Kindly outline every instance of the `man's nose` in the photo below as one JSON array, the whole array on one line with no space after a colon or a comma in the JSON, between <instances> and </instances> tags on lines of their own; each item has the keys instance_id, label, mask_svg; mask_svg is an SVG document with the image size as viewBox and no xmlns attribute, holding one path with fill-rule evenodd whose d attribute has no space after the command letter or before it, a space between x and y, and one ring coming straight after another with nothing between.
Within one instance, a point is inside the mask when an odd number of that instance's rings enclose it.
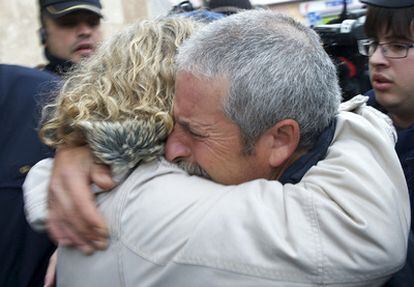
<instances>
[{"instance_id":1,"label":"man's nose","mask_svg":"<svg viewBox=\"0 0 414 287\"><path fill-rule=\"evenodd\" d=\"M188 145L185 144L185 142L180 134L180 132L175 129L174 129L172 133L169 136L165 146L165 156L167 160L171 162L175 162L181 159L189 158L191 155L191 150Z\"/></svg>"},{"instance_id":2,"label":"man's nose","mask_svg":"<svg viewBox=\"0 0 414 287\"><path fill-rule=\"evenodd\" d=\"M90 36L92 34L93 28L93 27L86 22L82 21L83 22L78 23L77 28L77 32L79 36Z\"/></svg>"},{"instance_id":3,"label":"man's nose","mask_svg":"<svg viewBox=\"0 0 414 287\"><path fill-rule=\"evenodd\" d=\"M378 46L374 53L370 56L369 61L370 64L375 66L376 65L386 65L389 63L387 58L384 55L382 49L382 47Z\"/></svg>"}]
</instances>

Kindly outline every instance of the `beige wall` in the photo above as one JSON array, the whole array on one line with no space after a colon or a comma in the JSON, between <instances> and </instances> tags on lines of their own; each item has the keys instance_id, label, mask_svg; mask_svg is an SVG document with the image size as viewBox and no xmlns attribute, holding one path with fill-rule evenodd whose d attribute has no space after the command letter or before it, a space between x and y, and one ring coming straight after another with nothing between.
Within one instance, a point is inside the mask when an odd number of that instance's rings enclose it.
<instances>
[{"instance_id":1,"label":"beige wall","mask_svg":"<svg viewBox=\"0 0 414 287\"><path fill-rule=\"evenodd\" d=\"M38 0L0 0L0 63L18 64L28 66L36 66L37 64L44 63L43 52L37 32L40 27L38 17ZM102 23L105 38L127 24L132 22L137 19L142 19L147 17L147 7L146 0L101 0L105 17Z\"/></svg>"},{"instance_id":2,"label":"beige wall","mask_svg":"<svg viewBox=\"0 0 414 287\"><path fill-rule=\"evenodd\" d=\"M270 8L271 9L278 12L287 14L299 21L304 22L305 22L304 16L300 14L299 7L300 2L296 3L287 3L283 4L271 5Z\"/></svg>"},{"instance_id":3,"label":"beige wall","mask_svg":"<svg viewBox=\"0 0 414 287\"><path fill-rule=\"evenodd\" d=\"M45 62L43 55L43 49L40 43L37 31L40 28L38 16L38 0L0 0L0 63L18 64L28 66L35 66ZM163 15L171 8L171 3L180 2L180 0L101 0L105 17L102 23L104 37L107 37L129 23L139 19L147 18L150 13L152 16ZM299 14L298 3L286 4L273 5L270 9L287 13L300 20L304 18ZM197 3L202 1L196 0Z\"/></svg>"}]
</instances>

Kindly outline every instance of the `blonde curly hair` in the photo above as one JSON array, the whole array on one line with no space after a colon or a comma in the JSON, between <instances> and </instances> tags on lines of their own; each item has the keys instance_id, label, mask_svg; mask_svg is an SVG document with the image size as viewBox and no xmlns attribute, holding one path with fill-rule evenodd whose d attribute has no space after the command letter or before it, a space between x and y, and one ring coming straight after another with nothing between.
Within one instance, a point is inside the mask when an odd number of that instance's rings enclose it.
<instances>
[{"instance_id":1,"label":"blonde curly hair","mask_svg":"<svg viewBox=\"0 0 414 287\"><path fill-rule=\"evenodd\" d=\"M185 18L175 17L161 19L141 21L122 31L103 43L92 57L81 63L79 67L68 75L55 102L45 107L43 113L44 123L40 130L40 136L44 143L55 148L61 145L77 146L89 143L88 139L93 139L95 135L90 133L97 128L97 123L118 123L118 129L126 126L138 129L140 136L144 135L148 147L148 135L153 138L152 147L156 144L161 145L173 127L173 121L171 115L175 74L174 59L177 49L181 44L200 24Z\"/></svg>"}]
</instances>

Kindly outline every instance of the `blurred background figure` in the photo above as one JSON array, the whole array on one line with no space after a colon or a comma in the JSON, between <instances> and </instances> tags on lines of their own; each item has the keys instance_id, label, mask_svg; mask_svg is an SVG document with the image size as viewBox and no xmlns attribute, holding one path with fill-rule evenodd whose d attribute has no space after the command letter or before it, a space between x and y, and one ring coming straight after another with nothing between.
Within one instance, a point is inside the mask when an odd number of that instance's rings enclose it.
<instances>
[{"instance_id":1,"label":"blurred background figure","mask_svg":"<svg viewBox=\"0 0 414 287\"><path fill-rule=\"evenodd\" d=\"M253 7L249 0L211 0L207 2L207 6L209 10L227 15L229 15L237 13L242 11L247 10L253 9Z\"/></svg>"},{"instance_id":2,"label":"blurred background figure","mask_svg":"<svg viewBox=\"0 0 414 287\"><path fill-rule=\"evenodd\" d=\"M168 11L168 16L172 16L174 15L184 17L191 18L196 21L207 23L209 23L222 18L226 15L217 12L213 12L206 9L196 9L192 4L190 1L182 1L176 5L175 4L169 12Z\"/></svg>"},{"instance_id":3,"label":"blurred background figure","mask_svg":"<svg viewBox=\"0 0 414 287\"><path fill-rule=\"evenodd\" d=\"M44 47L44 54L48 61L47 65L38 67L57 74L62 75L83 58L88 57L94 52L98 43L101 39L100 21L102 17L101 9L102 7L99 0L68 1L63 0L39 0L40 16L41 27L39 31L41 42Z\"/></svg>"},{"instance_id":4,"label":"blurred background figure","mask_svg":"<svg viewBox=\"0 0 414 287\"><path fill-rule=\"evenodd\" d=\"M44 279L49 258L55 247L45 234L36 233L30 228L26 221L23 209L23 203L22 184L31 166L43 158L53 156L53 151L39 141L36 130L40 113L38 103L44 101L44 97L48 95L51 90L55 89L56 77L52 74L25 67L0 64L0 117L2 125L0 139L0 228L1 232L0 241L0 287L37 287L44 286Z\"/></svg>"},{"instance_id":5,"label":"blurred background figure","mask_svg":"<svg viewBox=\"0 0 414 287\"><path fill-rule=\"evenodd\" d=\"M365 32L368 39L360 42L360 52L364 55L369 57L369 72L373 89L366 94L370 97L369 104L390 116L398 132L398 140L395 147L404 171L409 190L411 206L411 230L408 243L408 249L406 265L385 286L396 286L400 287L407 286L414 286L414 209L414 116L414 0L395 0L391 1L379 0L361 0L368 5L368 9L365 24Z\"/></svg>"},{"instance_id":6,"label":"blurred background figure","mask_svg":"<svg viewBox=\"0 0 414 287\"><path fill-rule=\"evenodd\" d=\"M189 12L198 10L204 11L206 10L215 13L219 13L226 16L230 15L246 10L255 9L249 0L211 0L209 1L203 1L203 5L199 6L193 4L194 1L182 1L173 6L169 13L170 14L188 13Z\"/></svg>"}]
</instances>

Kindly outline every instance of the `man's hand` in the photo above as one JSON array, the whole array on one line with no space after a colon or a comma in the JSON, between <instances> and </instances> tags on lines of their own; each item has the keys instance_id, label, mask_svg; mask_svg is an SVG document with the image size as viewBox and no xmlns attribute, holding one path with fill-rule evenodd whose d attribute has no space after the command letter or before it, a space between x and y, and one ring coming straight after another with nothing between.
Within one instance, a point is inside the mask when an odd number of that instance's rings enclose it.
<instances>
[{"instance_id":1,"label":"man's hand","mask_svg":"<svg viewBox=\"0 0 414 287\"><path fill-rule=\"evenodd\" d=\"M73 246L79 249L86 254L90 254L97 249L105 249L107 245L108 230L103 218L97 209L94 197L91 191L91 183L95 184L102 189L105 190L112 188L115 184L111 177L111 173L109 167L94 163L92 155L88 147L70 147L61 148L56 152L48 197L48 212L47 229L52 238L60 244L68 246Z\"/></svg>"},{"instance_id":2,"label":"man's hand","mask_svg":"<svg viewBox=\"0 0 414 287\"><path fill-rule=\"evenodd\" d=\"M54 287L56 284L56 275L57 255L57 251L55 251L50 258L44 281L44 287Z\"/></svg>"}]
</instances>

